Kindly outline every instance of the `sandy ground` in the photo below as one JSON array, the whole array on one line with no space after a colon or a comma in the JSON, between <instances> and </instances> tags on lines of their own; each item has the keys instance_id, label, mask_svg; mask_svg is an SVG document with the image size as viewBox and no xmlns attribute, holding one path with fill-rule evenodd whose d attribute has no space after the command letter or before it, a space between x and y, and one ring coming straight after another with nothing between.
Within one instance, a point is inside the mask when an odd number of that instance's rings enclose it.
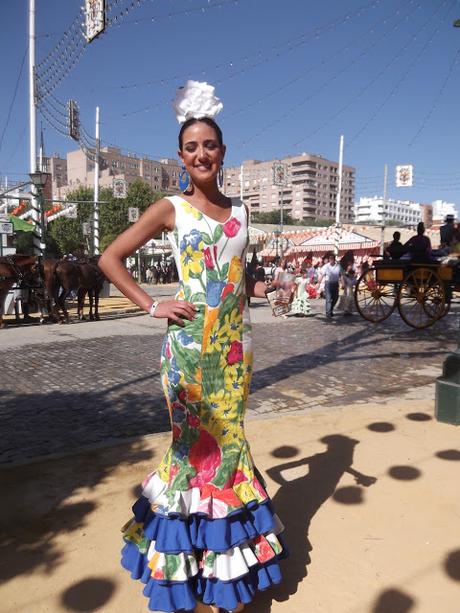
<instances>
[{"instance_id":1,"label":"sandy ground","mask_svg":"<svg viewBox=\"0 0 460 613\"><path fill-rule=\"evenodd\" d=\"M436 422L432 416L433 399L431 389L424 399L388 399L384 403L352 406L248 422L247 434L260 469L267 475L269 490L285 526L292 556L282 563L284 584L260 595L247 610L256 613L458 613L460 609L460 488L459 483L460 453L458 428ZM121 445L0 471L2 498L0 518L2 524L0 609L2 613L82 612L139 613L147 610L141 583L133 581L119 566L120 528L130 516L130 507L139 492L138 482L156 465L169 440L169 435L154 435Z\"/></svg>"}]
</instances>

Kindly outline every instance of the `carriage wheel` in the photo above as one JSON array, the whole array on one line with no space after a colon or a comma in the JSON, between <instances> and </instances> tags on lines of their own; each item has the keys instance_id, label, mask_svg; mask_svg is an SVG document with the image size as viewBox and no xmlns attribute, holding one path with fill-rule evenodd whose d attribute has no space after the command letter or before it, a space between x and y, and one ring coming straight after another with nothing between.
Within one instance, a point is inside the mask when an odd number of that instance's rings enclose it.
<instances>
[{"instance_id":1,"label":"carriage wheel","mask_svg":"<svg viewBox=\"0 0 460 613\"><path fill-rule=\"evenodd\" d=\"M355 304L358 311L363 318L373 323L377 323L382 321L389 317L396 307L396 290L394 284L383 284L378 282L376 276L376 267L371 267L368 271L364 272L358 279L355 289Z\"/></svg>"},{"instance_id":2,"label":"carriage wheel","mask_svg":"<svg viewBox=\"0 0 460 613\"><path fill-rule=\"evenodd\" d=\"M418 268L407 274L400 287L398 295L398 309L402 318L408 325L417 329L423 329L432 325L447 313L446 304L446 294L444 284L435 271L428 268Z\"/></svg>"},{"instance_id":3,"label":"carriage wheel","mask_svg":"<svg viewBox=\"0 0 460 613\"><path fill-rule=\"evenodd\" d=\"M449 313L453 296L453 292L451 287L447 285L444 285L445 297L445 303L443 312L439 315L438 319L440 319L444 317Z\"/></svg>"}]
</instances>

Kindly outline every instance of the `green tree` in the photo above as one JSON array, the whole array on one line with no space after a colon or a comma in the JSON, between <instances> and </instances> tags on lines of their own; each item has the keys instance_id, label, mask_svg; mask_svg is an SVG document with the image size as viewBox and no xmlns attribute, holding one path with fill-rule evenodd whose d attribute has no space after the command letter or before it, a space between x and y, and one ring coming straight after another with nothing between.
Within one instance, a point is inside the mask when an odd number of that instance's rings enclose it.
<instances>
[{"instance_id":1,"label":"green tree","mask_svg":"<svg viewBox=\"0 0 460 613\"><path fill-rule=\"evenodd\" d=\"M255 223L278 224L280 223L280 210L273 210L275 211L263 212L251 212L251 222ZM283 225L294 225L298 224L298 221L293 219L291 215L287 212L283 212Z\"/></svg>"},{"instance_id":2,"label":"green tree","mask_svg":"<svg viewBox=\"0 0 460 613\"><path fill-rule=\"evenodd\" d=\"M295 225L318 226L324 227L325 226L330 226L333 222L329 219L304 218L300 220L294 219L289 212L284 212L283 217L283 225ZM273 210L275 211L263 212L251 212L251 222L253 223L280 224L280 210Z\"/></svg>"},{"instance_id":3,"label":"green tree","mask_svg":"<svg viewBox=\"0 0 460 613\"><path fill-rule=\"evenodd\" d=\"M101 252L119 235L131 225L128 219L128 208L137 207L140 213L144 212L151 203L161 198L164 194L152 190L150 186L141 179L137 179L130 184L126 199L114 198L112 188L102 188L99 193L99 224L100 248ZM77 219L71 219L63 217L57 219L50 223L49 231L59 250L63 253L75 252L83 247L88 251L92 251L93 237L83 237L83 222L93 224L93 207L94 193L93 189L86 187L80 187L67 195L67 201L88 201L77 206Z\"/></svg>"},{"instance_id":4,"label":"green tree","mask_svg":"<svg viewBox=\"0 0 460 613\"><path fill-rule=\"evenodd\" d=\"M60 252L63 254L77 251L88 246L86 238L83 235L83 228L82 224L85 222L91 222L93 207L92 203L93 199L93 190L86 187L80 187L67 195L67 202L82 201L91 201L77 204L77 219L72 219L65 217L60 217L48 224L48 232L50 236L55 242Z\"/></svg>"},{"instance_id":5,"label":"green tree","mask_svg":"<svg viewBox=\"0 0 460 613\"><path fill-rule=\"evenodd\" d=\"M136 179L129 185L126 199L118 199L113 197L112 190L106 189L101 191L101 195L100 199L108 201L108 204L101 205L100 210L100 250L102 251L120 234L129 227L130 223L128 220L128 208L133 207L138 208L141 215L152 203L165 196L160 192L154 192L149 185L140 179Z\"/></svg>"}]
</instances>

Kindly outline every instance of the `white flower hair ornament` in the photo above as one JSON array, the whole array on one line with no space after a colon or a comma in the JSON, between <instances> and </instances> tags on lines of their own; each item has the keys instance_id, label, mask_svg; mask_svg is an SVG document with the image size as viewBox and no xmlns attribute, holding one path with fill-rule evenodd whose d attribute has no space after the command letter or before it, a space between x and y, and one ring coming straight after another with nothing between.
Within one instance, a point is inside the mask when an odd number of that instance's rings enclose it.
<instances>
[{"instance_id":1,"label":"white flower hair ornament","mask_svg":"<svg viewBox=\"0 0 460 613\"><path fill-rule=\"evenodd\" d=\"M223 103L214 95L215 87L205 82L200 82L192 80L188 80L185 85L181 87L177 90L175 99L172 103L178 122L181 124L189 119L194 118L199 119L205 117L213 118L223 109Z\"/></svg>"}]
</instances>

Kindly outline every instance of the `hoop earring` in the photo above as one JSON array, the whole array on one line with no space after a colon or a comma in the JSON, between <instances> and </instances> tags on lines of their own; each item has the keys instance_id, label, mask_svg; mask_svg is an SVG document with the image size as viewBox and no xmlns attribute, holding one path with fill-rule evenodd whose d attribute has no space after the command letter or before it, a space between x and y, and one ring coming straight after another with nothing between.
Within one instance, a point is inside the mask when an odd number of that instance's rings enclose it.
<instances>
[{"instance_id":1,"label":"hoop earring","mask_svg":"<svg viewBox=\"0 0 460 613\"><path fill-rule=\"evenodd\" d=\"M179 174L179 187L182 192L185 192L188 188L190 184L190 176L185 167L183 164L181 172Z\"/></svg>"},{"instance_id":2,"label":"hoop earring","mask_svg":"<svg viewBox=\"0 0 460 613\"><path fill-rule=\"evenodd\" d=\"M224 178L223 165L223 161L219 170L218 177L218 184L219 188L222 188L224 183Z\"/></svg>"}]
</instances>

